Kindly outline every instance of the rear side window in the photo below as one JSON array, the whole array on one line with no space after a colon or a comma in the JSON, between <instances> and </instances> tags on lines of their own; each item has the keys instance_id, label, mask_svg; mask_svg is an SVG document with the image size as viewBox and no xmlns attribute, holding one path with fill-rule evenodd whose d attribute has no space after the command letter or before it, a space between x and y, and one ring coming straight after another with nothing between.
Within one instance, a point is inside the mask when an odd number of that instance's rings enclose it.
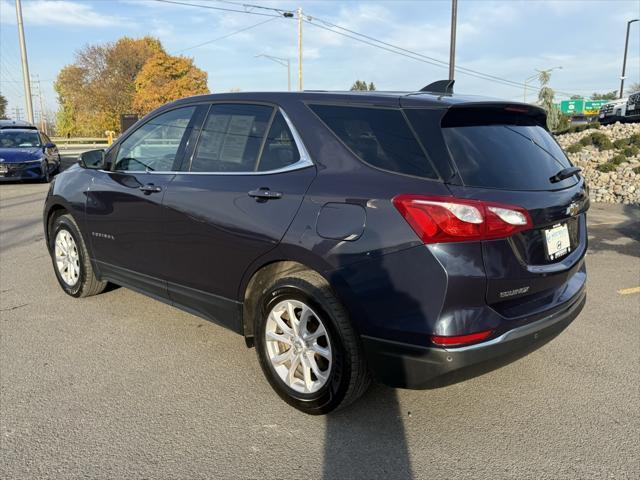
<instances>
[{"instance_id":1,"label":"rear side window","mask_svg":"<svg viewBox=\"0 0 640 480\"><path fill-rule=\"evenodd\" d=\"M272 124L267 137L257 171L265 171L276 170L293 164L300 160L300 155L295 143L293 136L282 114L278 112L275 117Z\"/></svg>"},{"instance_id":2,"label":"rear side window","mask_svg":"<svg viewBox=\"0 0 640 480\"><path fill-rule=\"evenodd\" d=\"M363 161L377 168L404 174L433 179L439 178L433 167L408 125L401 111L397 109L353 107L321 105L310 105L310 107L331 130Z\"/></svg>"},{"instance_id":3,"label":"rear side window","mask_svg":"<svg viewBox=\"0 0 640 480\"><path fill-rule=\"evenodd\" d=\"M549 179L561 170L571 166L563 152L548 132L538 125L525 125L493 124L482 125L446 127L442 129L444 138L464 184L469 186L513 190L553 190L569 187L576 183L576 178L572 177L556 183L551 183Z\"/></svg>"},{"instance_id":4,"label":"rear side window","mask_svg":"<svg viewBox=\"0 0 640 480\"><path fill-rule=\"evenodd\" d=\"M201 132L197 148L191 164L191 172L249 172L255 170L261 145L273 110L271 106L238 104L213 104Z\"/></svg>"}]
</instances>

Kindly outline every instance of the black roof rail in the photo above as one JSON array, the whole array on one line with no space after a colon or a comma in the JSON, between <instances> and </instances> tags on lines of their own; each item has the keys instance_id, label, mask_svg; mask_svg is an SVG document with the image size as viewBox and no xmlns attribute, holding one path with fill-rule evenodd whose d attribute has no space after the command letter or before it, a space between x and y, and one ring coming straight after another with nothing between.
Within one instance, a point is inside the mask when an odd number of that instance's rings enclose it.
<instances>
[{"instance_id":1,"label":"black roof rail","mask_svg":"<svg viewBox=\"0 0 640 480\"><path fill-rule=\"evenodd\" d=\"M445 94L453 94L453 87L455 80L440 80L431 83L419 90L422 92L427 92Z\"/></svg>"}]
</instances>

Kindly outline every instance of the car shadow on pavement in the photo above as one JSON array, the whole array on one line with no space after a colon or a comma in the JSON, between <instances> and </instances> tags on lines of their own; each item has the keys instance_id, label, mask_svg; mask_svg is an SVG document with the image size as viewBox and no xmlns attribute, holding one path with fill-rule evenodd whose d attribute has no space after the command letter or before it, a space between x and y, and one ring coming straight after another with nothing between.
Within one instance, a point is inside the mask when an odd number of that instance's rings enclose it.
<instances>
[{"instance_id":1,"label":"car shadow on pavement","mask_svg":"<svg viewBox=\"0 0 640 480\"><path fill-rule=\"evenodd\" d=\"M403 417L409 413L401 411L395 389L374 384L360 400L345 409L327 416L324 447L323 480L346 479L391 479L398 478L405 479L413 477L412 469L403 421Z\"/></svg>"},{"instance_id":2,"label":"car shadow on pavement","mask_svg":"<svg viewBox=\"0 0 640 480\"><path fill-rule=\"evenodd\" d=\"M589 225L588 229L589 239L589 251L592 253L603 251L612 251L624 255L635 257L640 257L640 207L628 205L624 207L624 215L628 218L625 222L613 225L607 224L597 225L599 224Z\"/></svg>"}]
</instances>

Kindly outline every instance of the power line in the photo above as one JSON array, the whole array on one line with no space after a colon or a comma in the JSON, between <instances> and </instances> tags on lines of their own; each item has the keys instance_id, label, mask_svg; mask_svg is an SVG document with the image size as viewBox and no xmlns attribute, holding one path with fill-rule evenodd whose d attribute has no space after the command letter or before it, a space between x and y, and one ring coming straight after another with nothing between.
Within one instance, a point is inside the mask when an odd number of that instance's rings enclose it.
<instances>
[{"instance_id":1,"label":"power line","mask_svg":"<svg viewBox=\"0 0 640 480\"><path fill-rule=\"evenodd\" d=\"M178 51L175 53L180 53L206 45L232 36L246 31L257 27L262 25L273 21L282 17L274 16L266 20L243 28L229 33L225 35L185 48Z\"/></svg>"},{"instance_id":2,"label":"power line","mask_svg":"<svg viewBox=\"0 0 640 480\"><path fill-rule=\"evenodd\" d=\"M315 16L305 15L303 21L314 26L368 45L377 48L440 68L448 68L448 62L416 52L341 26ZM224 0L213 0L222 3L243 7L243 10L238 10L208 5L196 4L171 0L154 0L158 2L232 12L275 17L282 16L293 17L293 11L258 5ZM456 66L455 70L465 75L511 87L523 88L524 83L496 76L465 67ZM277 16L253 11L249 9L258 9L276 12ZM569 96L573 95L572 93L556 90L557 93ZM540 91L540 87L531 86L531 90Z\"/></svg>"},{"instance_id":3,"label":"power line","mask_svg":"<svg viewBox=\"0 0 640 480\"><path fill-rule=\"evenodd\" d=\"M417 52L406 49L375 38L332 23L317 17L308 17L305 22L333 33L347 37L365 44L419 61L441 68L448 68L448 62L424 55ZM522 88L524 84L519 82L500 77L464 67L458 66L454 69L463 74L481 79L508 86ZM351 35L335 30L326 25L329 25L353 34ZM556 90L557 94L572 95L573 94ZM540 87L531 86L531 89L539 91ZM364 38L371 41L366 41L356 37L356 36ZM313 23L314 20L324 24ZM371 42L377 42L380 45Z\"/></svg>"},{"instance_id":4,"label":"power line","mask_svg":"<svg viewBox=\"0 0 640 480\"><path fill-rule=\"evenodd\" d=\"M317 21L323 23L326 30L336 33L377 48L381 48L378 45L363 41L357 38L332 30L333 27L355 35L391 48L391 50L387 49L382 49L393 53L400 54L397 50L410 55L403 55L415 60L419 57L425 60L429 60L426 63L443 68L449 68L448 62L413 51L390 43L336 24L315 16L306 15L305 22L324 28L312 22ZM500 77L475 70L466 67L456 66L455 70L477 78L488 80L493 80L504 85L522 88L524 84L520 82ZM275 8L226 0L213 0L218 2L250 8L256 8L281 12L283 11ZM558 91L556 92L568 95L572 95L571 93ZM535 90L540 90L540 88L532 86L531 88Z\"/></svg>"},{"instance_id":5,"label":"power line","mask_svg":"<svg viewBox=\"0 0 640 480\"><path fill-rule=\"evenodd\" d=\"M180 5L184 6L197 7L207 9L240 13L263 16L274 17L283 16L264 13L254 12L246 10L238 10L221 7L215 7L210 5L206 5L183 2L172 0L155 0L156 2L170 4Z\"/></svg>"}]
</instances>

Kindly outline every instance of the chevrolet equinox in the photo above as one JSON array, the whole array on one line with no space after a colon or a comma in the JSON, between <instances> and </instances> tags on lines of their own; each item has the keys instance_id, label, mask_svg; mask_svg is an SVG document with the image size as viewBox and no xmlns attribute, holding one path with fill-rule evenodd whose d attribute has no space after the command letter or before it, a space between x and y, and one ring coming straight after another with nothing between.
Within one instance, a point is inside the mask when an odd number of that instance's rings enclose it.
<instances>
[{"instance_id":1,"label":"chevrolet equinox","mask_svg":"<svg viewBox=\"0 0 640 480\"><path fill-rule=\"evenodd\" d=\"M421 389L448 385L482 373L519 358L555 337L577 317L585 302L586 213L589 203L585 182L547 130L545 112L537 106L452 94L450 82L436 82L417 92L329 92L216 94L185 98L156 109L128 130L109 149L84 152L78 163L54 178L45 202L44 221L47 244L59 284L69 296L85 297L101 293L108 282L125 286L243 334L248 346L255 346L260 366L275 392L295 408L310 414L324 414L347 405L363 394L372 378L394 387Z\"/></svg>"}]
</instances>

